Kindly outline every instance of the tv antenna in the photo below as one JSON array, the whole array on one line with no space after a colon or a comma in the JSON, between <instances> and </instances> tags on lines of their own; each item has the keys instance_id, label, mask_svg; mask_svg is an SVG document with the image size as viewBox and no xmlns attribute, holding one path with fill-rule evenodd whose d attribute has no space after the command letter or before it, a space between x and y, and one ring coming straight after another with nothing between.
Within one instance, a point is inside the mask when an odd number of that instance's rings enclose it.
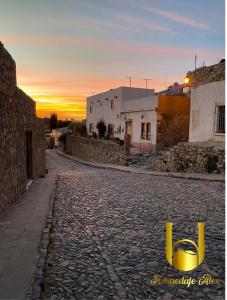
<instances>
[{"instance_id":1,"label":"tv antenna","mask_svg":"<svg viewBox=\"0 0 227 300\"><path fill-rule=\"evenodd\" d=\"M129 78L130 86L131 87L132 82L132 78L136 78L132 76L128 76L130 77L126 77Z\"/></svg>"},{"instance_id":2,"label":"tv antenna","mask_svg":"<svg viewBox=\"0 0 227 300\"><path fill-rule=\"evenodd\" d=\"M142 79L146 82L146 88L147 90L148 82L149 80L150 82L151 78L144 78L146 79Z\"/></svg>"},{"instance_id":3,"label":"tv antenna","mask_svg":"<svg viewBox=\"0 0 227 300\"><path fill-rule=\"evenodd\" d=\"M197 63L197 59L198 57L196 53L195 56L195 69L196 71Z\"/></svg>"}]
</instances>

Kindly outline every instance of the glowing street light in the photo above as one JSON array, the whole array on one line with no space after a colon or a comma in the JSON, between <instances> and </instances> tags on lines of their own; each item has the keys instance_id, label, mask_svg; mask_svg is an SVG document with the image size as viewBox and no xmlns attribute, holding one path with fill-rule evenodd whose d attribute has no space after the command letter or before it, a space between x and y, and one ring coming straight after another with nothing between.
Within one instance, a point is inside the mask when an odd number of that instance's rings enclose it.
<instances>
[{"instance_id":1,"label":"glowing street light","mask_svg":"<svg viewBox=\"0 0 227 300\"><path fill-rule=\"evenodd\" d=\"M190 82L190 78L187 76L185 76L184 79L184 83L187 84Z\"/></svg>"}]
</instances>

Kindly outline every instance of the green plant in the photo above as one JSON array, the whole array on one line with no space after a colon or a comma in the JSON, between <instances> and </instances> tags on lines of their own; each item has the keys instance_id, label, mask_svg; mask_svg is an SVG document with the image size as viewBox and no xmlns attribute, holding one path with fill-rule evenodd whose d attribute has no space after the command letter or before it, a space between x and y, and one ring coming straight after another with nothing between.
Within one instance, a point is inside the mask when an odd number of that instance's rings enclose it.
<instances>
[{"instance_id":1,"label":"green plant","mask_svg":"<svg viewBox=\"0 0 227 300\"><path fill-rule=\"evenodd\" d=\"M211 155L207 157L206 168L206 169L208 173L212 173L213 171L217 170L217 166L218 158L216 155Z\"/></svg>"},{"instance_id":2,"label":"green plant","mask_svg":"<svg viewBox=\"0 0 227 300\"><path fill-rule=\"evenodd\" d=\"M64 152L66 149L66 142L67 134L66 133L62 133L58 138L58 141L62 143L62 146Z\"/></svg>"},{"instance_id":3,"label":"green plant","mask_svg":"<svg viewBox=\"0 0 227 300\"><path fill-rule=\"evenodd\" d=\"M70 123L68 127L68 129L72 131L72 134L83 137L86 137L87 135L86 125L86 121L84 120L80 121L75 121Z\"/></svg>"},{"instance_id":4,"label":"green plant","mask_svg":"<svg viewBox=\"0 0 227 300\"><path fill-rule=\"evenodd\" d=\"M180 172L187 172L188 166L189 168L189 164L188 160L180 160L177 167L177 171Z\"/></svg>"},{"instance_id":5,"label":"green plant","mask_svg":"<svg viewBox=\"0 0 227 300\"><path fill-rule=\"evenodd\" d=\"M98 132L99 138L103 138L105 136L106 130L106 125L104 121L102 120L101 120L97 123L96 127L98 130Z\"/></svg>"},{"instance_id":6,"label":"green plant","mask_svg":"<svg viewBox=\"0 0 227 300\"><path fill-rule=\"evenodd\" d=\"M58 137L58 141L61 142L66 142L66 138L67 134L65 133L63 133Z\"/></svg>"},{"instance_id":7,"label":"green plant","mask_svg":"<svg viewBox=\"0 0 227 300\"><path fill-rule=\"evenodd\" d=\"M93 132L92 134L92 138L97 139L98 137L96 132Z\"/></svg>"}]
</instances>

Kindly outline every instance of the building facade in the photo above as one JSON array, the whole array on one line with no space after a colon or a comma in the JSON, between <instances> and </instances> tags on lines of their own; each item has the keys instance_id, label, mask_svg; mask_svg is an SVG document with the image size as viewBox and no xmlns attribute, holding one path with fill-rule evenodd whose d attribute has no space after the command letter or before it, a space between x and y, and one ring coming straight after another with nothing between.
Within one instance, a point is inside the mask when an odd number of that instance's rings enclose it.
<instances>
[{"instance_id":1,"label":"building facade","mask_svg":"<svg viewBox=\"0 0 227 300\"><path fill-rule=\"evenodd\" d=\"M203 67L195 70L192 74L191 81L192 79L191 100L190 124L189 139L190 142L207 142L211 141L220 142L224 142L225 136L225 62L221 61L220 63L207 67Z\"/></svg>"},{"instance_id":2,"label":"building facade","mask_svg":"<svg viewBox=\"0 0 227 300\"><path fill-rule=\"evenodd\" d=\"M26 190L27 182L31 179L45 176L46 167L45 162L45 148L44 129L42 120L38 119L36 116L35 102L27 95L23 91L17 87L16 80L16 65L10 54L6 50L0 41L0 130L0 192L0 212L4 210Z\"/></svg>"},{"instance_id":3,"label":"building facade","mask_svg":"<svg viewBox=\"0 0 227 300\"><path fill-rule=\"evenodd\" d=\"M181 141L188 141L189 125L190 99L184 95L171 95L155 94L154 89L146 89L121 87L116 89L87 98L87 131L90 136L98 133L96 126L99 121L103 120L107 127L107 135L118 138L123 140L125 135L130 136L130 144L142 152L151 152L155 149L173 145Z\"/></svg>"},{"instance_id":4,"label":"building facade","mask_svg":"<svg viewBox=\"0 0 227 300\"><path fill-rule=\"evenodd\" d=\"M107 135L123 140L126 134L130 136L130 143L134 146L143 149L150 150L151 145L155 138L155 127L151 126L152 114L154 114L155 104L155 93L153 89L149 89L125 87L120 87L87 98L87 131L89 135L98 134L96 126L99 121L103 120L107 127ZM141 128L144 127L144 133L141 135Z\"/></svg>"}]
</instances>

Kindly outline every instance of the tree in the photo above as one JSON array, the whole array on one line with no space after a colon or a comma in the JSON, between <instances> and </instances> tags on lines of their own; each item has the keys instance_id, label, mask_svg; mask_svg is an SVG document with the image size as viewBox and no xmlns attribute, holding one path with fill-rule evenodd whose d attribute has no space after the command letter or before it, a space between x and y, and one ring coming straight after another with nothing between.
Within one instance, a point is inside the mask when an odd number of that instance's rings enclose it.
<instances>
[{"instance_id":1,"label":"tree","mask_svg":"<svg viewBox=\"0 0 227 300\"><path fill-rule=\"evenodd\" d=\"M52 114L51 112L50 121L50 129L52 130L57 128L58 126L58 121L57 114L53 112Z\"/></svg>"},{"instance_id":2,"label":"tree","mask_svg":"<svg viewBox=\"0 0 227 300\"><path fill-rule=\"evenodd\" d=\"M72 133L78 136L85 137L87 136L86 124L86 120L81 120L83 121L77 121L71 122L69 126L68 127L69 130L72 130Z\"/></svg>"},{"instance_id":3,"label":"tree","mask_svg":"<svg viewBox=\"0 0 227 300\"><path fill-rule=\"evenodd\" d=\"M99 138L103 138L105 136L106 130L106 126L104 121L102 120L101 120L97 123L96 127L98 130Z\"/></svg>"}]
</instances>

